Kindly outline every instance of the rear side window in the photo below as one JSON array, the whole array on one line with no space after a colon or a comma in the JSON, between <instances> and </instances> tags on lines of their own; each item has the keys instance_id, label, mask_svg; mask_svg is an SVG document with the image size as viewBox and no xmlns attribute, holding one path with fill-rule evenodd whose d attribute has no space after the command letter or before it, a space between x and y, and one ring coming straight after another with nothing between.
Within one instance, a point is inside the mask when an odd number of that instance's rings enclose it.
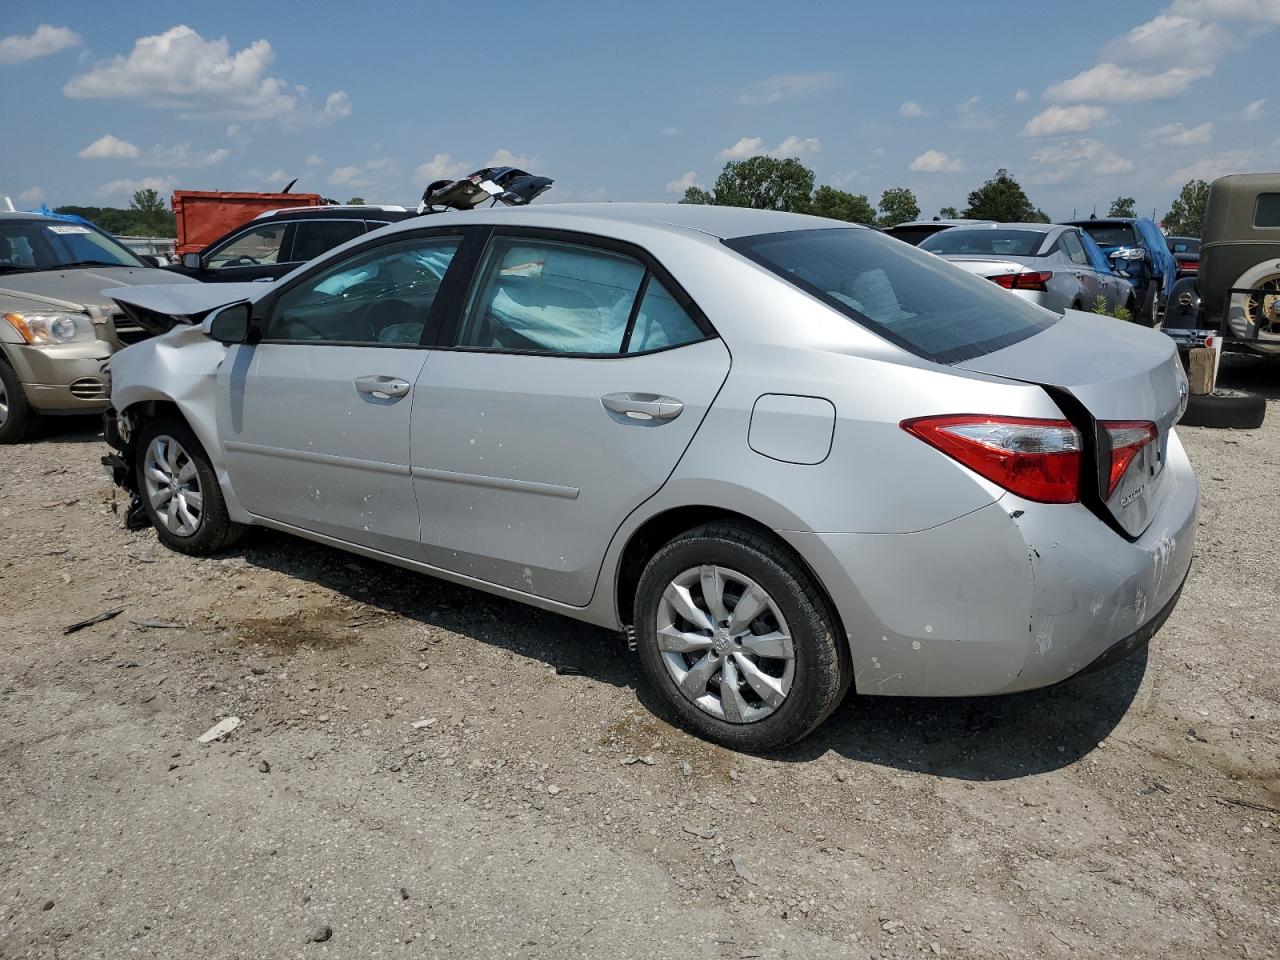
<instances>
[{"instance_id":1,"label":"rear side window","mask_svg":"<svg viewBox=\"0 0 1280 960\"><path fill-rule=\"evenodd\" d=\"M919 244L921 249L940 255L982 255L1035 256L1044 242L1045 234L1037 231L1015 230L952 228L932 235Z\"/></svg>"},{"instance_id":2,"label":"rear side window","mask_svg":"<svg viewBox=\"0 0 1280 960\"><path fill-rule=\"evenodd\" d=\"M363 234L365 230L363 221L355 220L318 220L310 221L305 220L297 222L290 260L294 262L303 262L314 258L347 241Z\"/></svg>"},{"instance_id":3,"label":"rear side window","mask_svg":"<svg viewBox=\"0 0 1280 960\"><path fill-rule=\"evenodd\" d=\"M701 340L705 335L659 280L636 259L614 251L559 241L497 236L490 244L465 316L457 346L499 351L605 356L652 351Z\"/></svg>"},{"instance_id":4,"label":"rear side window","mask_svg":"<svg viewBox=\"0 0 1280 960\"><path fill-rule=\"evenodd\" d=\"M1258 196L1255 211L1254 225L1258 227L1280 227L1280 193L1265 193Z\"/></svg>"},{"instance_id":5,"label":"rear side window","mask_svg":"<svg viewBox=\"0 0 1280 960\"><path fill-rule=\"evenodd\" d=\"M1053 325L1059 317L1007 293L995 285L935 257L866 229L837 228L769 234L726 240L725 244L843 313L852 320L917 355L941 363L955 363L989 353L1025 339Z\"/></svg>"},{"instance_id":6,"label":"rear side window","mask_svg":"<svg viewBox=\"0 0 1280 960\"><path fill-rule=\"evenodd\" d=\"M1088 261L1083 247L1077 235L1073 232L1067 231L1061 237L1062 246L1068 257L1072 262L1081 265L1087 265Z\"/></svg>"}]
</instances>

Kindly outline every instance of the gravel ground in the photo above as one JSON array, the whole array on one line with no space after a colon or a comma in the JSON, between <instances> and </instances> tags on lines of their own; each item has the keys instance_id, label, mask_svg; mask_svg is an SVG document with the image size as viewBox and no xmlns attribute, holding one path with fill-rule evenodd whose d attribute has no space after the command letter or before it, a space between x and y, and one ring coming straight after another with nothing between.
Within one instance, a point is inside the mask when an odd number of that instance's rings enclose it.
<instances>
[{"instance_id":1,"label":"gravel ground","mask_svg":"<svg viewBox=\"0 0 1280 960\"><path fill-rule=\"evenodd\" d=\"M983 700L850 699L816 735L780 755L754 759L704 744L665 723L618 635L279 535L260 533L224 559L194 560L163 550L150 532L126 533L97 460L104 448L92 422L67 422L38 442L0 452L0 958L242 957L809 958L844 957L1272 957L1280 954L1280 676L1274 638L1280 603L1280 521L1273 507L1280 456L1280 403L1260 431L1181 431L1201 478L1204 500L1196 563L1182 602L1151 648L1107 672L1044 691ZM1276 365L1232 362L1225 380L1280 398ZM197 736L231 714L244 721L227 739L201 746ZM117 617L65 636L64 625L119 607Z\"/></svg>"}]
</instances>

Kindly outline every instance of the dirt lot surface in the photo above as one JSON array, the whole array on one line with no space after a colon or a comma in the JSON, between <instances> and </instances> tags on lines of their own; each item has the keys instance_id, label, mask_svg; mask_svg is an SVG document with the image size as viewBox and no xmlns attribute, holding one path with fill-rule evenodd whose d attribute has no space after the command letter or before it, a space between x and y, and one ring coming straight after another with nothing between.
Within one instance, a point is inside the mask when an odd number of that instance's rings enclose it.
<instances>
[{"instance_id":1,"label":"dirt lot surface","mask_svg":"<svg viewBox=\"0 0 1280 960\"><path fill-rule=\"evenodd\" d=\"M91 423L66 423L35 444L0 449L0 957L686 958L967 957L1271 957L1280 955L1280 685L1276 630L1280 609L1280 404L1261 431L1182 430L1204 488L1197 560L1180 606L1149 650L1107 672L1040 692L986 700L851 699L815 736L777 757L743 757L695 740L658 718L636 662L616 635L280 535L259 534L226 558L196 561L161 549L151 532L126 533L97 460L104 448ZM1229 382L1280 397L1280 370L1251 362L1232 364ZM226 740L201 746L198 735L228 715L243 722ZM117 617L64 636L64 625L119 607Z\"/></svg>"}]
</instances>

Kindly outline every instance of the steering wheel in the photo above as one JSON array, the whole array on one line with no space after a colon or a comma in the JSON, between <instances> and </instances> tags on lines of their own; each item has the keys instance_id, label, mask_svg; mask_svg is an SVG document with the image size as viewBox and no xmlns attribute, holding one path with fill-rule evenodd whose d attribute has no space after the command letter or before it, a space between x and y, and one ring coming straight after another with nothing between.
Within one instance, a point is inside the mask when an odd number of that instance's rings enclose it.
<instances>
[{"instance_id":1,"label":"steering wheel","mask_svg":"<svg viewBox=\"0 0 1280 960\"><path fill-rule=\"evenodd\" d=\"M222 265L225 267L230 267L248 265L260 265L260 261L252 256L246 255L239 255L236 259L227 261Z\"/></svg>"}]
</instances>

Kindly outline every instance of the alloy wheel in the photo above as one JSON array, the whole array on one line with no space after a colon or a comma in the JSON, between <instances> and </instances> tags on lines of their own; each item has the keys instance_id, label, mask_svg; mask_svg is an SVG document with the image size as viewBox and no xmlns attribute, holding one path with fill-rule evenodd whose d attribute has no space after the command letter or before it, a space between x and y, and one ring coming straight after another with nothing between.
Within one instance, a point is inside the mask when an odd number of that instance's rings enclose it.
<instances>
[{"instance_id":1,"label":"alloy wheel","mask_svg":"<svg viewBox=\"0 0 1280 960\"><path fill-rule=\"evenodd\" d=\"M7 423L10 413L8 394L3 379L0 379L0 429Z\"/></svg>"},{"instance_id":2,"label":"alloy wheel","mask_svg":"<svg viewBox=\"0 0 1280 960\"><path fill-rule=\"evenodd\" d=\"M172 534L183 537L193 536L199 528L203 512L203 494L194 460L177 440L167 434L160 434L153 439L147 449L144 464L144 481L145 493L157 519Z\"/></svg>"},{"instance_id":3,"label":"alloy wheel","mask_svg":"<svg viewBox=\"0 0 1280 960\"><path fill-rule=\"evenodd\" d=\"M658 606L656 621L656 642L664 666L683 695L704 712L731 723L744 724L762 720L782 706L791 688L795 670L795 650L790 630L777 604L759 584L743 574L723 566L703 565L680 572L665 588Z\"/></svg>"}]
</instances>

